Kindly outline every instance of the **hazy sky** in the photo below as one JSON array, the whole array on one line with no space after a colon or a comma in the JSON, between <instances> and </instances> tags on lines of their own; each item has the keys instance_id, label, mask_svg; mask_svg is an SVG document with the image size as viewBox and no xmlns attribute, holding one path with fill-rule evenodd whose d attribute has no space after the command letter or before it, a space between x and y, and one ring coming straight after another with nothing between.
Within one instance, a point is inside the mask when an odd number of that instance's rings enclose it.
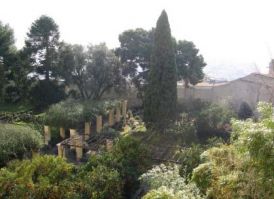
<instances>
[{"instance_id":1,"label":"hazy sky","mask_svg":"<svg viewBox=\"0 0 274 199\"><path fill-rule=\"evenodd\" d=\"M177 39L184 39L192 41L196 44L208 65L206 69L210 73L212 69L217 70L223 75L227 72L228 77L236 74L252 72L258 70L265 72L267 68L271 56L274 56L274 1L260 0L144 0L30 0L0 0L0 20L5 23L9 23L14 30L16 39L16 44L19 48L23 46L26 33L29 29L32 22L43 14L51 16L59 26L62 40L70 43L89 44L89 43L96 44L102 42L106 42L110 49L119 45L118 35L125 30L141 27L147 29L154 27L162 9L166 9L168 15L173 36Z\"/></svg>"}]
</instances>

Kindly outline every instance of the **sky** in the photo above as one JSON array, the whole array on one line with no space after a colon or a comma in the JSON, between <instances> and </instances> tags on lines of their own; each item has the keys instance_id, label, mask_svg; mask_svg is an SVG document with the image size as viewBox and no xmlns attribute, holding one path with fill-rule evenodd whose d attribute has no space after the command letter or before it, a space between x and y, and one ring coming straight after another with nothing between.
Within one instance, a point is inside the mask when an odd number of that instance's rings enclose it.
<instances>
[{"instance_id":1,"label":"sky","mask_svg":"<svg viewBox=\"0 0 274 199\"><path fill-rule=\"evenodd\" d=\"M267 73L270 60L274 55L274 17L273 13L274 1L270 0L42 0L0 0L0 21L7 23L14 29L16 45L20 49L24 44L24 40L29 29L33 21L43 15L47 15L53 18L59 26L59 30L61 35L61 39L69 43L86 45L91 44L97 44L101 42L105 42L109 48L114 48L119 46L118 36L124 31L129 29L142 28L148 30L155 26L158 17L163 9L167 11L171 28L172 34L177 40L184 40L193 41L204 57L207 65L204 70L208 75L216 78L233 79L246 75L252 72L258 72Z\"/></svg>"}]
</instances>

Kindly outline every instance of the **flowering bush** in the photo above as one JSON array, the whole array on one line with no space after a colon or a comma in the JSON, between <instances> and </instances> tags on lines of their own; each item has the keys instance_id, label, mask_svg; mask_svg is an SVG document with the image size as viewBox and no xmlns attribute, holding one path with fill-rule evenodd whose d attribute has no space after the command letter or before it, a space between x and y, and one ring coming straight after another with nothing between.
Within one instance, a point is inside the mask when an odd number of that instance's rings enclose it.
<instances>
[{"instance_id":1,"label":"flowering bush","mask_svg":"<svg viewBox=\"0 0 274 199\"><path fill-rule=\"evenodd\" d=\"M140 177L140 180L143 186L145 186L149 191L143 198L147 199L152 198L164 198L185 199L189 199L193 198L197 199L202 198L198 189L193 183L186 184L184 178L179 175L179 167L176 165L171 165L167 166L167 165L162 164L152 168L152 169L145 173Z\"/></svg>"},{"instance_id":2,"label":"flowering bush","mask_svg":"<svg viewBox=\"0 0 274 199\"><path fill-rule=\"evenodd\" d=\"M233 120L232 125L233 130L231 140L232 145L222 145L218 147L214 147L204 152L201 156L204 162L194 169L192 178L196 183L199 188L211 198L274 198L274 132L274 122L272 118L272 108L270 104L264 103L259 103L258 108L261 118L257 123L250 120L243 121Z\"/></svg>"}]
</instances>

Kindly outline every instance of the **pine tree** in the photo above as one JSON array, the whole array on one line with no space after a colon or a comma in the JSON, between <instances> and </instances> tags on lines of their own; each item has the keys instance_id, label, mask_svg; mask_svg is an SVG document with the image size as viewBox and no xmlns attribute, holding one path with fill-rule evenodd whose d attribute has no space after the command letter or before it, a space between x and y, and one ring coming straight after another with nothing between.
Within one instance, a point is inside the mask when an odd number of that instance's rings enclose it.
<instances>
[{"instance_id":1,"label":"pine tree","mask_svg":"<svg viewBox=\"0 0 274 199\"><path fill-rule=\"evenodd\" d=\"M163 11L157 22L154 38L154 43L152 52L151 63L151 68L148 80L148 84L145 92L144 111L144 119L147 124L151 124L156 127L160 129L164 130L171 121L175 119L176 112L177 96L177 81L176 70L175 52L172 40L170 28L167 15L165 11Z\"/></svg>"}]
</instances>

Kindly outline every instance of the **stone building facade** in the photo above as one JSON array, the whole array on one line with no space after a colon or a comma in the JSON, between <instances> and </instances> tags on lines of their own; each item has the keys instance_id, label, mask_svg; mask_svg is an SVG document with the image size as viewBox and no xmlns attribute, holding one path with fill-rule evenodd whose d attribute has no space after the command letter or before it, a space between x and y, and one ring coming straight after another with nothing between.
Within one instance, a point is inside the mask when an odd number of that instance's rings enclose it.
<instances>
[{"instance_id":1,"label":"stone building facade","mask_svg":"<svg viewBox=\"0 0 274 199\"><path fill-rule=\"evenodd\" d=\"M254 109L259 101L274 102L274 76L262 74L253 73L248 76L224 83L201 83L194 86L186 89L183 85L178 86L178 101L196 99L198 98L202 100L217 103L227 103L231 105L236 110L238 110L241 103L244 102L248 103Z\"/></svg>"}]
</instances>

